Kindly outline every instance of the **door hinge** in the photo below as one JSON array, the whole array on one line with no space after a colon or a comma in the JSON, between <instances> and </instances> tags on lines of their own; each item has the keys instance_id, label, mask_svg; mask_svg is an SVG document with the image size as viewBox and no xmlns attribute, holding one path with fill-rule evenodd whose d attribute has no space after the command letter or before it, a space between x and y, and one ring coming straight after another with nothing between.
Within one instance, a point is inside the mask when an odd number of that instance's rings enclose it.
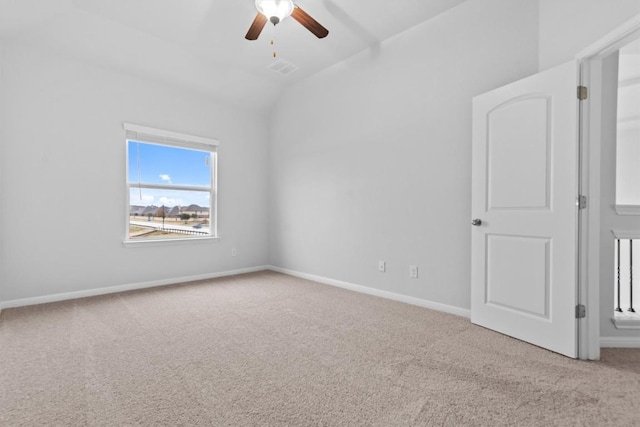
<instances>
[{"instance_id":1,"label":"door hinge","mask_svg":"<svg viewBox=\"0 0 640 427\"><path fill-rule=\"evenodd\" d=\"M588 90L586 86L578 86L577 89L577 98L580 100L586 100L588 97Z\"/></svg>"},{"instance_id":2,"label":"door hinge","mask_svg":"<svg viewBox=\"0 0 640 427\"><path fill-rule=\"evenodd\" d=\"M586 316L586 308L584 305L580 304L577 304L575 308L575 317L578 319L587 317Z\"/></svg>"},{"instance_id":3,"label":"door hinge","mask_svg":"<svg viewBox=\"0 0 640 427\"><path fill-rule=\"evenodd\" d=\"M587 196L581 195L579 196L578 197L578 207L580 210L588 208L587 207Z\"/></svg>"}]
</instances>

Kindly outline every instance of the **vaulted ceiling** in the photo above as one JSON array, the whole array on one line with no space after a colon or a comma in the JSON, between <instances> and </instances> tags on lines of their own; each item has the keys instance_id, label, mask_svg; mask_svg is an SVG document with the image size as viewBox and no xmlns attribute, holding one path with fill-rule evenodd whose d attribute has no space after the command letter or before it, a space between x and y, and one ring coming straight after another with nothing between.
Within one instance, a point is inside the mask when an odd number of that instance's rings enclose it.
<instances>
[{"instance_id":1,"label":"vaulted ceiling","mask_svg":"<svg viewBox=\"0 0 640 427\"><path fill-rule=\"evenodd\" d=\"M296 0L296 4L331 31L326 39L318 39L293 19L287 18L274 28L268 23L257 41L246 41L244 37L257 12L253 0L0 0L0 38L26 44L147 78L168 82L209 94L231 103L262 110L269 108L285 87L366 49L373 49L384 40L440 14L466 0ZM299 67L295 72L284 75L267 68L274 62L272 54L275 47L278 57ZM274 38L274 47L268 43Z\"/></svg>"}]
</instances>

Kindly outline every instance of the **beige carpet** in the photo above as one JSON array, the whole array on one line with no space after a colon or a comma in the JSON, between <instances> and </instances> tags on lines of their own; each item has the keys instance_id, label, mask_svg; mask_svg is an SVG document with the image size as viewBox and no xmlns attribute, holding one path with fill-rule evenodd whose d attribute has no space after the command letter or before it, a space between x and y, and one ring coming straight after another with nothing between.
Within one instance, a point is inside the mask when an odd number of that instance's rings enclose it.
<instances>
[{"instance_id":1,"label":"beige carpet","mask_svg":"<svg viewBox=\"0 0 640 427\"><path fill-rule=\"evenodd\" d=\"M421 308L355 293L275 273L265 272L228 278L3 311L0 326L0 426L121 426L125 425L298 426L367 426L498 425L621 426L640 425L640 352L636 350L604 350L602 362L575 361L470 324L469 320Z\"/></svg>"}]
</instances>

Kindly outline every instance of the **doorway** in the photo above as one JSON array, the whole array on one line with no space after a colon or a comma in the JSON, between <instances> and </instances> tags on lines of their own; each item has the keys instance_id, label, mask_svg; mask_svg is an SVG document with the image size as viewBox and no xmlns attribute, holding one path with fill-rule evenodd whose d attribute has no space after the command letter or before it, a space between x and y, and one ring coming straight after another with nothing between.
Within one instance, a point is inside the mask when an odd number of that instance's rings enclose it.
<instances>
[{"instance_id":1,"label":"doorway","mask_svg":"<svg viewBox=\"0 0 640 427\"><path fill-rule=\"evenodd\" d=\"M581 105L581 119L580 129L582 145L580 193L588 196L588 209L583 211L580 225L581 229L579 280L579 300L586 306L587 316L580 325L581 359L599 359L601 346L635 346L633 338L625 339L623 335L612 343L601 342L602 333L609 334L613 328L611 320L614 312L614 246L617 239L615 232L624 232L624 238L637 233L640 238L640 215L620 215L616 210L616 142L618 130L618 103L619 75L618 71L620 51L640 38L640 16L636 16L576 56L580 66L580 84L588 89L588 97Z\"/></svg>"}]
</instances>

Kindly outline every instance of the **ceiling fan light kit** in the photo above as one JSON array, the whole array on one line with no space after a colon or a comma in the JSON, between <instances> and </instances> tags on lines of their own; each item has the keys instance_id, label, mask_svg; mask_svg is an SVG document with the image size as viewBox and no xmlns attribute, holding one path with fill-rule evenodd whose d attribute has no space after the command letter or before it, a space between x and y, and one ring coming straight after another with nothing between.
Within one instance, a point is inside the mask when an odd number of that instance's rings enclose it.
<instances>
[{"instance_id":1,"label":"ceiling fan light kit","mask_svg":"<svg viewBox=\"0 0 640 427\"><path fill-rule=\"evenodd\" d=\"M256 0L255 3L257 10L267 18L275 25L279 23L283 18L290 16L293 11L294 7L292 0Z\"/></svg>"},{"instance_id":2,"label":"ceiling fan light kit","mask_svg":"<svg viewBox=\"0 0 640 427\"><path fill-rule=\"evenodd\" d=\"M248 40L256 40L259 36L268 20L275 26L284 18L291 16L318 38L323 38L327 36L329 31L304 11L291 0L255 0L255 5L258 11L258 13L250 27L245 37Z\"/></svg>"}]
</instances>

